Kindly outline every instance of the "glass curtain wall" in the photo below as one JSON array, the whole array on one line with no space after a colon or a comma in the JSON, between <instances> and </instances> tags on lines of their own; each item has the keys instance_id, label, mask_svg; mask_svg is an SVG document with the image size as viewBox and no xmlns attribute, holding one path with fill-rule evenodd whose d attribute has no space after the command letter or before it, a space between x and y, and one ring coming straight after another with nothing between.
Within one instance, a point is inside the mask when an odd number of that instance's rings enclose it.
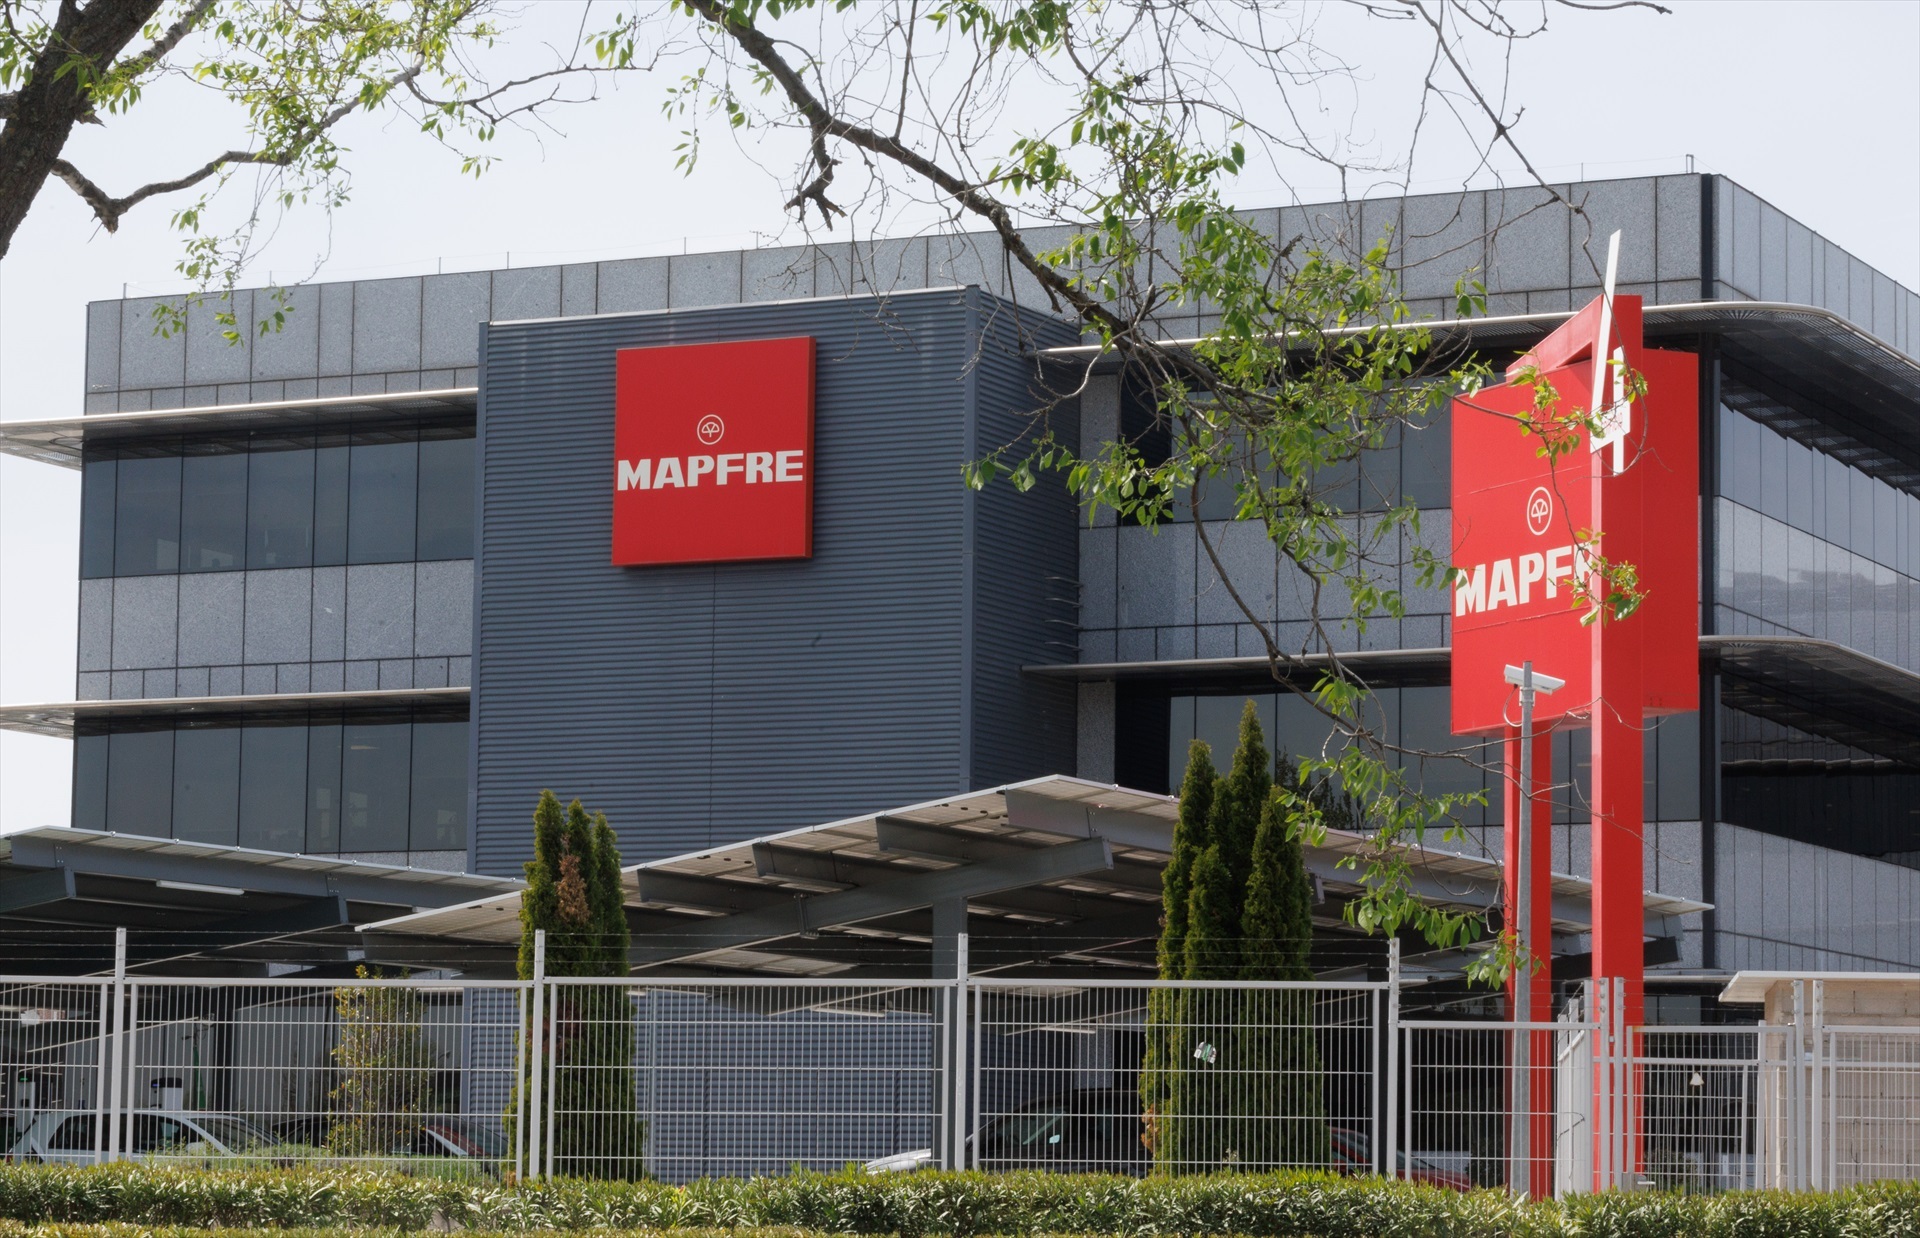
<instances>
[{"instance_id":1,"label":"glass curtain wall","mask_svg":"<svg viewBox=\"0 0 1920 1238\"><path fill-rule=\"evenodd\" d=\"M1731 635L1792 634L1830 640L1902 666L1920 669L1920 499L1725 406L1720 409L1720 474L1716 595L1721 631Z\"/></svg>"},{"instance_id":2,"label":"glass curtain wall","mask_svg":"<svg viewBox=\"0 0 1920 1238\"><path fill-rule=\"evenodd\" d=\"M1483 792L1488 804L1467 808L1459 823L1470 828L1502 823L1501 752L1495 742L1450 734L1450 689L1444 686L1376 688L1372 707L1386 741L1411 752L1399 759L1415 768L1415 782L1430 794ZM1197 737L1209 743L1216 766L1223 770L1235 745L1240 714L1247 699L1256 701L1271 748L1293 759L1320 753L1331 729L1323 717L1298 695L1240 694L1172 697L1170 704L1168 786L1178 787L1185 769L1189 742ZM1649 821L1699 820L1699 738L1697 714L1687 713L1651 720L1645 741L1645 814ZM1588 821L1591 768L1590 734L1584 729L1567 729L1554 735L1554 823L1563 824Z\"/></svg>"},{"instance_id":3,"label":"glass curtain wall","mask_svg":"<svg viewBox=\"0 0 1920 1238\"><path fill-rule=\"evenodd\" d=\"M240 437L144 442L89 451L83 474L81 576L87 578L471 558L473 553L474 429L470 424L426 424L347 432L260 432Z\"/></svg>"},{"instance_id":4,"label":"glass curtain wall","mask_svg":"<svg viewBox=\"0 0 1920 1238\"><path fill-rule=\"evenodd\" d=\"M1909 761L1867 751L1775 720L1730 707L1721 708L1722 811L1725 821L1758 831L1910 867L1920 867L1920 771Z\"/></svg>"},{"instance_id":5,"label":"glass curtain wall","mask_svg":"<svg viewBox=\"0 0 1920 1238\"><path fill-rule=\"evenodd\" d=\"M321 854L465 850L467 843L468 721L425 711L360 719L335 713L241 724L230 720L172 727L130 723L105 725L75 737L74 827L279 851Z\"/></svg>"}]
</instances>

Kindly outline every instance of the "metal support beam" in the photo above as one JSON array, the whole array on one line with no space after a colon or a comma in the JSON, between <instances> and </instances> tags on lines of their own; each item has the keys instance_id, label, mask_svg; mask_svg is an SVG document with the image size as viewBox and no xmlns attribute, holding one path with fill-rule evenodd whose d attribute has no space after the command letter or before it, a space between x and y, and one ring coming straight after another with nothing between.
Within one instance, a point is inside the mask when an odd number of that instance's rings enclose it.
<instances>
[{"instance_id":1,"label":"metal support beam","mask_svg":"<svg viewBox=\"0 0 1920 1238\"><path fill-rule=\"evenodd\" d=\"M882 816L876 819L876 839L880 851L948 862L973 862L1021 858L1037 850L1034 845L974 834L956 833L893 817ZM1094 878L1102 885L1159 895L1163 889L1160 866L1117 860L1114 868Z\"/></svg>"},{"instance_id":2,"label":"metal support beam","mask_svg":"<svg viewBox=\"0 0 1920 1238\"><path fill-rule=\"evenodd\" d=\"M831 853L782 848L764 843L754 843L752 852L757 874L763 878L772 878L819 893L829 893L853 888L855 883L844 878L842 867L845 862Z\"/></svg>"},{"instance_id":3,"label":"metal support beam","mask_svg":"<svg viewBox=\"0 0 1920 1238\"><path fill-rule=\"evenodd\" d=\"M0 914L18 912L75 898L74 874L64 866L44 869L8 871L0 874Z\"/></svg>"},{"instance_id":4,"label":"metal support beam","mask_svg":"<svg viewBox=\"0 0 1920 1238\"><path fill-rule=\"evenodd\" d=\"M783 905L791 902L791 893L781 890L645 869L639 869L633 875L637 889L637 903L644 907L667 907L728 914L755 910L772 905Z\"/></svg>"},{"instance_id":5,"label":"metal support beam","mask_svg":"<svg viewBox=\"0 0 1920 1238\"><path fill-rule=\"evenodd\" d=\"M868 886L795 899L787 906L766 908L692 924L685 929L648 934L633 943L629 953L630 965L637 969L717 951L745 947L830 926L849 924L936 904L947 899L964 899L1110 869L1114 861L1105 839L1090 839L1037 851L1017 862L1000 861L901 876Z\"/></svg>"},{"instance_id":6,"label":"metal support beam","mask_svg":"<svg viewBox=\"0 0 1920 1238\"><path fill-rule=\"evenodd\" d=\"M215 922L202 930L164 934L156 941L134 949L131 958L143 965L205 953L224 951L313 931L350 925L345 898L337 894L315 898L283 908L237 916Z\"/></svg>"},{"instance_id":7,"label":"metal support beam","mask_svg":"<svg viewBox=\"0 0 1920 1238\"><path fill-rule=\"evenodd\" d=\"M234 858L205 854L198 848L169 849L168 840L154 839L152 847L139 848L89 845L85 839L61 843L37 834L11 838L12 861L22 866L71 868L81 876L115 877L155 881L164 880L233 887L254 894L323 897L338 894L351 901L403 907L442 907L468 901L487 891L468 881L410 879L410 870L396 868L383 873L378 866L337 865L324 868L304 868L294 863L272 863L248 857L237 849Z\"/></svg>"},{"instance_id":8,"label":"metal support beam","mask_svg":"<svg viewBox=\"0 0 1920 1238\"><path fill-rule=\"evenodd\" d=\"M1117 846L1171 854L1173 823L1153 816L1079 802L1056 800L1026 792L1010 790L1005 793L1008 823L1015 828L1060 835L1066 837L1105 837Z\"/></svg>"}]
</instances>

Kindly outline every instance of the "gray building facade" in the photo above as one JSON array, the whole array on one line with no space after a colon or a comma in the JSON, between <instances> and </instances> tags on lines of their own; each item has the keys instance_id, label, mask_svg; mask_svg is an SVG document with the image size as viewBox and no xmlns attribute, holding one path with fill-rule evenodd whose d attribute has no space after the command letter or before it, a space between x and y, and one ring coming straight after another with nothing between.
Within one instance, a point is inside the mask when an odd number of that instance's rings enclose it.
<instances>
[{"instance_id":1,"label":"gray building facade","mask_svg":"<svg viewBox=\"0 0 1920 1238\"><path fill-rule=\"evenodd\" d=\"M609 812L633 861L1034 775L1064 771L1150 790L1173 786L1186 738L1222 738L1242 699L1262 697L1282 747L1310 740L1257 662L1262 646L1181 521L1158 531L1084 518L1056 488L963 490L960 464L1020 432L1035 401L1036 351L1073 338L985 239L939 237L317 285L292 290L285 330L228 344L205 307L171 340L152 332L152 301L101 301L88 310L85 465L75 823L513 874L526 854L532 799L544 785ZM1667 719L1649 738L1648 884L1714 903L1670 968L1920 966L1920 456L1920 297L1725 178L1687 175L1559 186L1578 214L1529 189L1254 211L1260 227L1339 248L1388 232L1415 311L1445 319L1460 275L1482 279L1500 326L1470 336L1493 354L1523 346L1598 291L1607 232L1622 229L1621 288L1674 313L1649 313L1649 333L1702 356L1702 714ZM612 355L623 346L798 334L818 340L816 555L805 562L625 570L607 565ZM1409 745L1445 748L1447 594L1409 588L1407 615L1340 638L1379 657L1382 700ZM1287 643L1305 644L1303 582L1253 526L1210 521L1233 578ZM1434 426L1371 463L1354 507L1403 495L1421 502L1433 544L1448 542L1446 427ZM1584 872L1583 734L1561 737L1555 864ZM1145 415L1118 375L1096 374L1059 423L1096 442ZM1473 842L1498 850L1498 811L1466 821ZM1207 328L1204 306L1161 323L1176 338ZM267 292L237 293L235 314L258 315ZM168 814L135 808L166 789ZM49 453L15 431L7 449Z\"/></svg>"}]
</instances>

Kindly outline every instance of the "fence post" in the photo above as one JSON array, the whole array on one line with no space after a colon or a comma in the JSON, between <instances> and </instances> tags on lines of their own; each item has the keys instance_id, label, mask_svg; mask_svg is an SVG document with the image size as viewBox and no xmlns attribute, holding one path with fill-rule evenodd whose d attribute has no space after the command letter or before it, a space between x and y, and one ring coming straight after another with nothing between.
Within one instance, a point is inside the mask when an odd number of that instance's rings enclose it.
<instances>
[{"instance_id":1,"label":"fence post","mask_svg":"<svg viewBox=\"0 0 1920 1238\"><path fill-rule=\"evenodd\" d=\"M125 1091L123 1073L126 1050L123 1033L125 1015L127 944L127 929L119 926L115 932L115 957L112 987L111 1022L111 1064L107 1081L107 1096L104 1116L106 1159L110 1162L119 1160L120 1149L120 1124L118 1120L121 1098Z\"/></svg>"},{"instance_id":2,"label":"fence post","mask_svg":"<svg viewBox=\"0 0 1920 1238\"><path fill-rule=\"evenodd\" d=\"M984 1104L982 1074L983 1050L984 993L971 985L970 976L967 982L969 1000L971 1004L972 1042L971 1058L972 1084L968 1114L969 1122L969 1137L981 1129L980 1110ZM966 1146L966 1159L972 1163L963 1167L978 1167L979 1150L969 1142Z\"/></svg>"},{"instance_id":3,"label":"fence post","mask_svg":"<svg viewBox=\"0 0 1920 1238\"><path fill-rule=\"evenodd\" d=\"M1390 936L1388 940L1386 1007L1387 1034L1386 1065L1386 1104L1383 1173L1389 1179L1398 1177L1399 1145L1401 1029L1400 1024L1401 948L1398 937Z\"/></svg>"},{"instance_id":4,"label":"fence post","mask_svg":"<svg viewBox=\"0 0 1920 1238\"><path fill-rule=\"evenodd\" d=\"M541 1177L544 1163L541 1134L546 1099L544 1086L546 1074L544 1057L545 969L546 932L542 929L535 929L531 991L531 1017L529 1033L529 1097L527 1107L527 1177L532 1180Z\"/></svg>"},{"instance_id":5,"label":"fence post","mask_svg":"<svg viewBox=\"0 0 1920 1238\"><path fill-rule=\"evenodd\" d=\"M98 1064L100 1078L96 1093L96 1123L95 1162L117 1160L118 1145L113 1133L121 1089L120 1082L122 1047L120 1034L123 1014L126 960L126 928L116 928L115 943L115 961L112 981L102 990L101 1037Z\"/></svg>"},{"instance_id":6,"label":"fence post","mask_svg":"<svg viewBox=\"0 0 1920 1238\"><path fill-rule=\"evenodd\" d=\"M1824 980L1814 979L1811 983L1810 1017L1809 1021L1810 1047L1807 1056L1809 1080L1809 1187L1815 1190L1831 1190L1831 1179L1828 1173L1828 1124L1830 1097L1826 1076L1824 1010Z\"/></svg>"},{"instance_id":7,"label":"fence post","mask_svg":"<svg viewBox=\"0 0 1920 1238\"><path fill-rule=\"evenodd\" d=\"M958 1171L966 1168L970 1071L968 1067L967 1004L969 975L968 952L968 935L964 930L955 935L956 976L954 980L950 1034L953 1047L951 1122L949 1167Z\"/></svg>"}]
</instances>

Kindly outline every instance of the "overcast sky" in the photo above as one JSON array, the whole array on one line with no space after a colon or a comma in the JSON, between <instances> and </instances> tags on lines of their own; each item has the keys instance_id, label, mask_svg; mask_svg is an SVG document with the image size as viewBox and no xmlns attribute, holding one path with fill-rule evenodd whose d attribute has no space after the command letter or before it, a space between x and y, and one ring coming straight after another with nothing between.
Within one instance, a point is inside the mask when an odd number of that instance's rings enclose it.
<instances>
[{"instance_id":1,"label":"overcast sky","mask_svg":"<svg viewBox=\"0 0 1920 1238\"><path fill-rule=\"evenodd\" d=\"M1557 12L1547 35L1523 47L1514 68L1511 96L1526 108L1518 133L1532 159L1553 179L1680 172L1691 154L1698 170L1724 173L1909 287L1920 287L1920 1L1803 3L1678 0L1673 14ZM665 79L635 77L609 96L560 118L561 133L509 136L497 144L504 161L476 183L400 123L351 131L354 199L325 230L313 216L286 226L253 283L298 278L345 279L522 265L753 245L788 231L778 187L744 155L714 144L692 180L671 172L678 127L660 115ZM92 300L178 290L179 243L162 204L134 213L115 236L101 233L65 187L50 183L0 266L0 419L77 416L82 406L85 304ZM67 701L74 694L78 473L0 457L0 703ZM84 133L83 168L115 192L195 163L229 143L214 110L190 99ZM66 741L0 735L0 831L68 821L70 753ZM1414 41L1391 31L1372 45L1355 124L1391 147L1398 111L1425 64ZM1247 208L1337 196L1310 172L1257 170L1234 200ZM1414 190L1456 188L1472 171L1468 147L1442 133L1421 152ZM521 38L568 29L578 9L554 2L527 15ZM786 146L771 161L787 166Z\"/></svg>"}]
</instances>

